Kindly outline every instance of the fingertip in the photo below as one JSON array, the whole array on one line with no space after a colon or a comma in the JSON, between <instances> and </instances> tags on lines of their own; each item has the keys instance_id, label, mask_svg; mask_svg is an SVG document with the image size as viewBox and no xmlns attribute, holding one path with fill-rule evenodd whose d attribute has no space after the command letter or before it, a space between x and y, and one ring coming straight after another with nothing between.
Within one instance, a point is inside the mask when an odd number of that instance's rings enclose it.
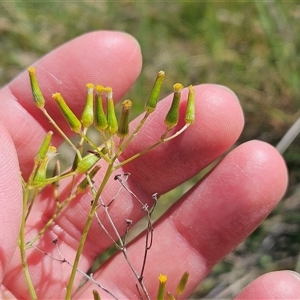
<instances>
[{"instance_id":1,"label":"fingertip","mask_svg":"<svg viewBox=\"0 0 300 300\"><path fill-rule=\"evenodd\" d=\"M34 64L41 89L46 99L51 99L51 95L55 92L59 92L67 98L72 99L74 106L82 107L83 103L82 98L85 94L85 84L89 82L96 84L107 85L111 86L114 90L114 97L116 101L121 98L131 86L138 76L141 70L142 63L142 59L140 47L137 41L130 35L122 32L112 31L96 31L87 33L67 42L49 53ZM12 93L27 110L31 111L34 106L32 102L32 96L27 71L25 71L8 85Z\"/></svg>"},{"instance_id":2,"label":"fingertip","mask_svg":"<svg viewBox=\"0 0 300 300\"><path fill-rule=\"evenodd\" d=\"M197 104L196 119L201 124L197 131L197 135L206 140L206 145L210 143L214 137L217 139L218 145L228 148L239 138L244 126L244 116L242 108L238 99L235 93L225 86L212 84L202 84L195 87L195 92Z\"/></svg>"},{"instance_id":3,"label":"fingertip","mask_svg":"<svg viewBox=\"0 0 300 300\"><path fill-rule=\"evenodd\" d=\"M284 160L280 153L271 145L265 142L257 140L252 140L243 144L238 148L239 154L235 156L236 163L240 163L244 166L244 171L255 178L256 186L257 190L265 190L265 195L269 195L270 199L274 199L273 206L281 199L285 192L288 184L288 171Z\"/></svg>"},{"instance_id":4,"label":"fingertip","mask_svg":"<svg viewBox=\"0 0 300 300\"><path fill-rule=\"evenodd\" d=\"M268 273L259 277L243 289L243 291L234 298L235 300L248 299L299 299L300 291L300 277L298 273L290 271L277 271L275 272Z\"/></svg>"},{"instance_id":5,"label":"fingertip","mask_svg":"<svg viewBox=\"0 0 300 300\"><path fill-rule=\"evenodd\" d=\"M124 93L120 87L123 83L128 89L136 79L140 73L142 65L142 57L140 45L134 37L124 32L118 31L105 31L96 31L90 32L78 37L62 46L66 46L70 43L72 43L72 50L76 55L76 51L78 51L78 56L82 56L82 60L72 64L76 71L77 70L79 75L83 71L89 73L86 81L88 82L99 83L103 85L108 85L114 87L114 95L116 99L120 98Z\"/></svg>"}]
</instances>

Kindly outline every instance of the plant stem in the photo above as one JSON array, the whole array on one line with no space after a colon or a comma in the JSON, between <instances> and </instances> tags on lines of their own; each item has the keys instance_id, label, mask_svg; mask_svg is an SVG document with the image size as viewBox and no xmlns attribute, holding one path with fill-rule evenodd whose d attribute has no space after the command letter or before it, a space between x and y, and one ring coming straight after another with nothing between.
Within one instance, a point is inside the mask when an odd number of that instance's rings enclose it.
<instances>
[{"instance_id":1,"label":"plant stem","mask_svg":"<svg viewBox=\"0 0 300 300\"><path fill-rule=\"evenodd\" d=\"M27 211L26 211L29 194L29 189L27 185L25 188L25 192L23 198L23 203L22 216L21 225L18 244L19 244L22 266L27 285L32 300L38 299L35 290L34 286L32 282L28 267L26 254L25 243L25 231L26 219Z\"/></svg>"},{"instance_id":2,"label":"plant stem","mask_svg":"<svg viewBox=\"0 0 300 300\"><path fill-rule=\"evenodd\" d=\"M67 291L65 299L70 300L71 298L72 288L74 283L75 277L79 262L86 239L93 219L93 217L97 209L98 205L98 200L106 185L113 171L113 165L114 161L112 161L108 166L108 167L102 182L96 195L93 202L83 230L82 234L76 254L73 266L68 285L67 286Z\"/></svg>"},{"instance_id":3,"label":"plant stem","mask_svg":"<svg viewBox=\"0 0 300 300\"><path fill-rule=\"evenodd\" d=\"M78 156L80 158L81 158L81 154L80 152L68 137L60 128L53 119L48 113L46 109L45 108L41 108L42 111L47 118L50 122L56 129L61 135L67 143L68 143Z\"/></svg>"},{"instance_id":4,"label":"plant stem","mask_svg":"<svg viewBox=\"0 0 300 300\"><path fill-rule=\"evenodd\" d=\"M179 135L187 129L190 124L186 124L183 127L172 135L168 137L166 137L167 134L169 130L167 129L166 131L159 140L147 148L133 155L127 159L119 163L119 164L116 168L116 169L120 168L131 161L135 159L148 152L159 145L169 141L173 139Z\"/></svg>"}]
</instances>

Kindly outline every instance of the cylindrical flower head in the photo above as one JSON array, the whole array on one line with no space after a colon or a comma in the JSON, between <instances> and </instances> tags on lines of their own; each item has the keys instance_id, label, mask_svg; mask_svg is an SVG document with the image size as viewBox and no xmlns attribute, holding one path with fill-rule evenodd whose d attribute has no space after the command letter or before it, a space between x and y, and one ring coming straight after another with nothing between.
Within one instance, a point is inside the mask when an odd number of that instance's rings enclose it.
<instances>
[{"instance_id":1,"label":"cylindrical flower head","mask_svg":"<svg viewBox=\"0 0 300 300\"><path fill-rule=\"evenodd\" d=\"M52 146L49 146L47 151L46 155L42 161L40 161L39 165L34 175L32 183L35 185L42 185L44 184L46 180L46 176L47 168L49 162L57 153L56 147Z\"/></svg>"},{"instance_id":2,"label":"cylindrical flower head","mask_svg":"<svg viewBox=\"0 0 300 300\"><path fill-rule=\"evenodd\" d=\"M44 97L41 91L36 77L35 68L33 67L29 67L28 69L30 80L32 92L36 106L40 108L44 107L45 101Z\"/></svg>"},{"instance_id":3,"label":"cylindrical flower head","mask_svg":"<svg viewBox=\"0 0 300 300\"><path fill-rule=\"evenodd\" d=\"M186 284L188 280L189 274L188 272L185 272L181 278L176 290L177 294L180 295L182 294L185 288Z\"/></svg>"},{"instance_id":4,"label":"cylindrical flower head","mask_svg":"<svg viewBox=\"0 0 300 300\"><path fill-rule=\"evenodd\" d=\"M103 109L103 103L102 94L104 91L104 87L99 85L97 85L96 88L97 92L95 96L95 114L94 125L97 130L102 131L106 129L108 125L107 123L107 119Z\"/></svg>"},{"instance_id":5,"label":"cylindrical flower head","mask_svg":"<svg viewBox=\"0 0 300 300\"><path fill-rule=\"evenodd\" d=\"M98 290L93 290L93 294L94 300L101 300L101 298L98 292L96 291Z\"/></svg>"},{"instance_id":6,"label":"cylindrical flower head","mask_svg":"<svg viewBox=\"0 0 300 300\"><path fill-rule=\"evenodd\" d=\"M45 158L40 164L37 169L33 178L33 182L32 180L33 185L43 185L45 183L46 179L46 175L47 167L49 160L48 158Z\"/></svg>"},{"instance_id":7,"label":"cylindrical flower head","mask_svg":"<svg viewBox=\"0 0 300 300\"><path fill-rule=\"evenodd\" d=\"M163 71L159 71L155 82L148 100L145 105L145 110L149 113L153 112L155 110L159 97L159 96L161 89L162 83L164 79L165 75L165 72Z\"/></svg>"},{"instance_id":8,"label":"cylindrical flower head","mask_svg":"<svg viewBox=\"0 0 300 300\"><path fill-rule=\"evenodd\" d=\"M179 83L177 83L173 85L174 90L174 94L172 103L170 108L167 114L164 123L165 121L166 126L170 129L176 126L178 122L179 114L179 108L181 92L183 85Z\"/></svg>"},{"instance_id":9,"label":"cylindrical flower head","mask_svg":"<svg viewBox=\"0 0 300 300\"><path fill-rule=\"evenodd\" d=\"M167 278L167 276L165 275L160 274L158 278L159 280L159 286L157 294L157 300L163 300L165 299L164 294L165 296L165 289Z\"/></svg>"},{"instance_id":10,"label":"cylindrical flower head","mask_svg":"<svg viewBox=\"0 0 300 300\"><path fill-rule=\"evenodd\" d=\"M115 110L114 103L112 95L112 88L110 87L106 87L105 90L107 97L107 121L108 125L107 130L110 135L114 135L118 130L118 124L116 115Z\"/></svg>"},{"instance_id":11,"label":"cylindrical flower head","mask_svg":"<svg viewBox=\"0 0 300 300\"><path fill-rule=\"evenodd\" d=\"M94 118L93 101L93 97L94 85L90 83L89 82L86 86L87 90L86 102L85 107L82 114L81 121L82 125L86 128L93 124Z\"/></svg>"},{"instance_id":12,"label":"cylindrical flower head","mask_svg":"<svg viewBox=\"0 0 300 300\"><path fill-rule=\"evenodd\" d=\"M122 110L120 120L119 119L118 133L117 133L119 137L123 138L127 136L129 132L129 114L132 104L133 103L129 100L125 100L122 104Z\"/></svg>"},{"instance_id":13,"label":"cylindrical flower head","mask_svg":"<svg viewBox=\"0 0 300 300\"><path fill-rule=\"evenodd\" d=\"M79 120L71 110L68 106L60 93L54 93L52 96L52 97L57 103L61 111L69 125L72 131L79 133L81 130L81 124Z\"/></svg>"},{"instance_id":14,"label":"cylindrical flower head","mask_svg":"<svg viewBox=\"0 0 300 300\"><path fill-rule=\"evenodd\" d=\"M191 124L194 122L195 118L195 91L193 87L194 86L189 86L189 89L188 98L186 110L185 119L186 124Z\"/></svg>"},{"instance_id":15,"label":"cylindrical flower head","mask_svg":"<svg viewBox=\"0 0 300 300\"><path fill-rule=\"evenodd\" d=\"M49 149L49 148L51 141L53 133L52 131L49 131L46 136L40 148L39 148L38 152L35 157L35 162L38 163L38 162L43 160L46 156Z\"/></svg>"},{"instance_id":16,"label":"cylindrical flower head","mask_svg":"<svg viewBox=\"0 0 300 300\"><path fill-rule=\"evenodd\" d=\"M75 172L80 173L85 173L89 171L100 159L101 157L92 153L88 153L81 161L80 160L77 167L75 171Z\"/></svg>"}]
</instances>

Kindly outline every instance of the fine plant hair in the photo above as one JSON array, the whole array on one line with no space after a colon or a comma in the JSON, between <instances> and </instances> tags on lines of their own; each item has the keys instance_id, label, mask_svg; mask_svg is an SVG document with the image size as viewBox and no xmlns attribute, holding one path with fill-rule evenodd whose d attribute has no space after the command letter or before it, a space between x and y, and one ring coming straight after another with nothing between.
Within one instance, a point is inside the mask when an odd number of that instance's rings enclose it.
<instances>
[{"instance_id":1,"label":"fine plant hair","mask_svg":"<svg viewBox=\"0 0 300 300\"><path fill-rule=\"evenodd\" d=\"M182 133L195 121L195 92L192 86L188 86L188 96L183 126L178 129L180 99L183 86L179 83L174 84L173 100L164 120L165 130L159 139L151 145L123 160L119 158L147 121L149 116L155 111L165 73L161 70L158 74L149 97L145 104L144 114L136 128L131 132L129 126L129 115L132 104L130 100L123 101L119 119L116 115L112 88L90 83L86 84L86 93L85 106L79 119L64 100L62 93L55 92L52 96L72 132L79 137L79 141L75 144L65 131L61 128L47 111L47 104L39 86L35 68L31 66L28 70L34 103L61 136L74 155L74 160L71 167L67 171L61 172L59 155L56 148L52 144L53 131L49 131L33 159L33 168L28 178L22 177L23 195L23 205L21 227L19 237L19 246L23 271L31 299L38 299L36 288L33 282L28 260L28 250L37 251L57 262L66 264L70 266L70 274L67 284L65 299L71 299L74 288L74 281L77 274L94 285L93 299L101 299L98 290L114 299L119 299L114 291L107 288L93 278L93 274L84 272L78 268L79 262L93 220L98 224L100 233L105 233L117 250L122 253L124 258L136 280L134 284L140 299L151 299L144 281L148 254L154 242L154 225L152 219L152 214L158 200L158 194L149 195L149 199L141 199L129 188L130 173L122 173L122 167L135 159L157 147L175 138ZM77 247L76 255L73 262L67 259L60 247L60 241L58 237L53 240L57 254L54 258L36 243L50 228L54 223L57 217L83 192L88 192L91 198L90 205ZM140 269L134 267L127 252L127 237L133 222L130 218L125 218L122 232L117 228L114 218L111 213L112 205L125 193L137 203L145 214L146 222L144 247ZM52 199L48 200L55 204L54 212L48 219L36 235L27 240L26 229L26 224L36 202L36 197L46 188L52 189ZM189 275L188 270L182 276L176 291L172 292L166 290L167 275L158 274L157 299L176 299L184 290ZM105 199L104 192L108 183L112 178L120 186L112 199ZM105 169L101 180L94 178L100 169L99 160L105 162ZM101 138L101 142L92 140L87 132L93 128L97 132L97 136ZM63 181L69 193L60 193L60 185ZM49 165L49 160L55 160L54 168Z\"/></svg>"}]
</instances>

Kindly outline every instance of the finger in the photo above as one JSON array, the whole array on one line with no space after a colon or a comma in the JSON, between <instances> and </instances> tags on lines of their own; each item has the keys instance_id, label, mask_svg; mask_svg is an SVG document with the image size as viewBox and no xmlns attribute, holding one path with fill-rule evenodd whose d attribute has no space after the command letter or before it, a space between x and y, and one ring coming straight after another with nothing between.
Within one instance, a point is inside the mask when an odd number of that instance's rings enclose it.
<instances>
[{"instance_id":1,"label":"finger","mask_svg":"<svg viewBox=\"0 0 300 300\"><path fill-rule=\"evenodd\" d=\"M77 114L82 111L85 101L86 90L85 85L89 82L96 84L108 85L113 87L115 100L119 100L129 88L138 76L141 68L141 55L139 46L135 40L125 33L105 31L100 31L87 34L73 40L53 51L44 57L35 64L38 80L46 100L46 107L49 112L63 129L67 130L66 123L51 97L54 92L61 92L70 106ZM32 165L32 159L45 136L45 132L54 129L34 104L27 72L26 71L0 91L0 118L9 130L17 149L20 163L23 174L28 173ZM54 144L58 145L62 139L54 139Z\"/></svg>"},{"instance_id":2,"label":"finger","mask_svg":"<svg viewBox=\"0 0 300 300\"><path fill-rule=\"evenodd\" d=\"M17 246L18 238L20 227L22 204L22 192L20 175L17 157L13 142L7 130L0 121L0 197L0 218L1 222L0 231L1 240L0 253L0 283L2 281L8 265Z\"/></svg>"},{"instance_id":3,"label":"finger","mask_svg":"<svg viewBox=\"0 0 300 300\"><path fill-rule=\"evenodd\" d=\"M195 175L212 162L232 146L240 135L244 125L243 113L238 100L234 93L225 87L211 84L204 84L195 87L196 103L195 123L190 126L184 134L180 135L174 139L154 149L130 163L124 166L124 171L131 173L131 181L142 187L144 191L150 195L154 193L162 194L172 189ZM160 139L165 130L164 119L169 108L173 95L170 96L160 103L154 114L150 116L149 121L145 127L141 130L120 159L122 161L134 154L139 152ZM187 89L182 90L182 103L180 111L180 120L177 130L183 125L183 121L188 93ZM131 126L136 127L141 118L137 118Z\"/></svg>"},{"instance_id":4,"label":"finger","mask_svg":"<svg viewBox=\"0 0 300 300\"><path fill-rule=\"evenodd\" d=\"M186 298L213 267L220 260L229 253L255 229L271 211L283 195L287 185L287 174L284 161L275 149L263 142L253 141L240 146L227 155L224 159L209 175L186 194L154 227L154 240L148 256L144 278L151 299L155 297L157 290L157 278L160 273L168 275L167 289L174 292L181 275L186 271L190 273L189 281L185 292L181 297ZM100 269L99 273L94 274L93 278L99 281L108 289L114 290L117 284L121 293L115 292L118 296L130 299L138 297L137 291L135 287L136 280L125 261L122 254L118 254L114 259ZM127 251L129 259L138 272L141 270L145 243L145 237L143 236L130 246ZM78 298L83 298L89 296L91 286L88 286L78 294ZM118 272L121 268L124 272Z\"/></svg>"},{"instance_id":5,"label":"finger","mask_svg":"<svg viewBox=\"0 0 300 300\"><path fill-rule=\"evenodd\" d=\"M276 272L268 273L263 275L259 277L242 290L243 291L234 298L235 300L244 299L293 299L299 299L300 291L300 277L298 273L290 271L278 271Z\"/></svg>"},{"instance_id":6,"label":"finger","mask_svg":"<svg viewBox=\"0 0 300 300\"><path fill-rule=\"evenodd\" d=\"M130 170L131 174L128 183L129 188L145 203L151 201L152 192L164 193L176 185L188 179L224 152L236 141L243 127L243 116L241 108L235 95L224 87L212 85L202 85L195 88L196 92L196 121L179 139L175 139L130 163L124 171ZM71 204L56 220L48 234L43 237L38 244L50 255L57 256L57 252L51 243L54 238L59 237L60 246L67 259L72 262L84 227L92 198L88 192L73 200ZM110 215L121 236L126 228L126 218L131 219L134 223L144 215L140 204L129 194L123 191L120 197L109 206ZM144 130L133 139L133 147L129 147L125 155L129 156L131 151L135 153L147 143L158 140L163 132L158 131L169 106L170 97L158 105L157 111L150 119ZM84 271L88 269L98 254L103 252L112 242L95 221L89 231L79 268ZM29 223L31 231L31 236L42 227L53 213L54 202L50 193L46 190L40 200L36 201ZM38 264L32 266L32 273L36 274L36 286L45 285L44 274L40 270L53 269L51 259L40 259L42 266ZM101 196L107 204L113 199L120 187L119 183L111 178ZM47 276L47 293L44 297L62 296L63 292L62 288L51 288L52 284L57 284L57 277ZM70 271L65 265L60 265L61 282L67 282ZM95 180L95 185L99 186L103 178L106 168L104 164ZM100 207L99 215L105 225L109 223ZM61 200L68 194L68 190L62 191ZM26 292L19 286L19 294ZM15 268L19 262L16 258ZM60 291L60 295L52 293ZM182 100L186 100L186 94ZM137 120L132 126L136 126Z\"/></svg>"}]
</instances>

